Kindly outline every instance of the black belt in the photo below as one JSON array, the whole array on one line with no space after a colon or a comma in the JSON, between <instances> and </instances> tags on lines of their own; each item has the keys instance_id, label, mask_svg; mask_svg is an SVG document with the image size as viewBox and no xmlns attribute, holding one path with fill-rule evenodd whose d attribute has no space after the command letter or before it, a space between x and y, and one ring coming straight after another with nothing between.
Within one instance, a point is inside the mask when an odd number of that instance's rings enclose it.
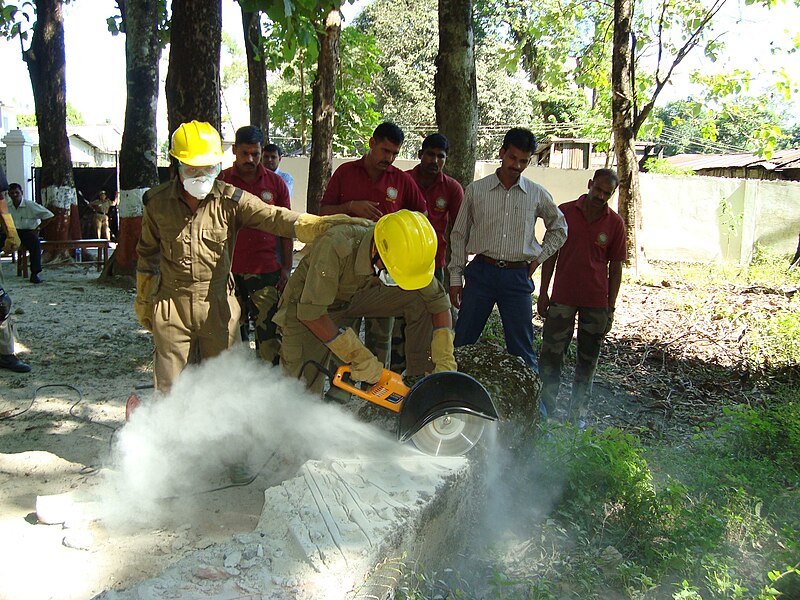
<instances>
[{"instance_id":1,"label":"black belt","mask_svg":"<svg viewBox=\"0 0 800 600\"><path fill-rule=\"evenodd\" d=\"M475 259L481 262L501 268L509 268L513 269L518 268L528 268L529 264L527 261L512 261L498 260L479 253L475 258Z\"/></svg>"}]
</instances>

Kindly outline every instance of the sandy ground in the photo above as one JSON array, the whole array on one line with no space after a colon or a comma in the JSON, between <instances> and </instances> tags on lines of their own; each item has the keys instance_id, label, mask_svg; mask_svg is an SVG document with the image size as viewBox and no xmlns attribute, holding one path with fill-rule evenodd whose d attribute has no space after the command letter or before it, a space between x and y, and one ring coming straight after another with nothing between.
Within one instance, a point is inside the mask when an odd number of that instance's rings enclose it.
<instances>
[{"instance_id":1,"label":"sandy ground","mask_svg":"<svg viewBox=\"0 0 800 600\"><path fill-rule=\"evenodd\" d=\"M111 448L119 436L117 429L125 423L125 401L133 391L152 382L151 345L150 335L137 325L133 309L133 281L116 288L98 283L96 270L87 266L46 267L42 275L44 283L36 285L16 276L15 266L6 257L1 262L8 292L13 296L18 355L34 369L28 374L0 373L0 590L2 600L86 599L106 589L118 589L157 573L188 553L240 532L253 530L263 507L263 490L274 482L262 474L252 485L229 488L199 496L190 503L180 502L158 514L157 523L137 518L135 498L114 521L112 529L82 515L70 516L69 504L57 498L50 502L56 520L66 519L67 523L46 525L36 521L37 497L74 493L83 507L107 491L106 467L114 466ZM198 486L224 487L229 481L223 468L208 474ZM280 479L285 476L280 467L268 477ZM153 391L138 390L145 399Z\"/></svg>"},{"instance_id":2,"label":"sandy ground","mask_svg":"<svg viewBox=\"0 0 800 600\"><path fill-rule=\"evenodd\" d=\"M336 574L336 560L322 568L309 560L281 560L281 537L294 530L286 525L299 514L303 523L297 539L324 540L331 519L308 519L319 498L307 499L309 479L316 494L330 498L329 512L354 516L377 513L366 521L359 517L352 523L358 541L343 545L376 547L386 525L409 529L408 520L422 508L441 478L441 466L407 446L398 444L387 422L365 423L337 403L322 403L304 390L299 382L281 377L279 370L258 360L245 345L184 372L168 397L156 400L152 388L151 337L135 321L133 281L100 284L95 268L76 264L45 268L40 286L17 277L15 266L6 259L1 262L7 289L13 297L18 356L34 368L29 374L0 373L0 600L84 600L109 590L125 590L174 566L179 590L187 580L210 594L219 577L226 581L235 573L263 582L263 557L269 551L272 579L300 582L327 569ZM371 475L357 472L344 492L338 489L347 469L335 467L341 457L372 462ZM244 485L231 485L231 465L246 464L255 479ZM137 393L144 403L126 424L125 404L130 394ZM313 460L321 461L320 477L295 476ZM398 476L404 464L413 464L414 481ZM353 490L375 500L352 506ZM348 575L357 574L350 557ZM302 597L278 592L275 598Z\"/></svg>"}]
</instances>

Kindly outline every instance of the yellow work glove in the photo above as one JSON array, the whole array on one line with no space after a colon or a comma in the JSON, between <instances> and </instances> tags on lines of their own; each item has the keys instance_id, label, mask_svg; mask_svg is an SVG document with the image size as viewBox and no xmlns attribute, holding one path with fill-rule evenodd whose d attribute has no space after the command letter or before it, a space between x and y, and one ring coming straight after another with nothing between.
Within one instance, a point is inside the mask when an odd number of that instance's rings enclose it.
<instances>
[{"instance_id":1,"label":"yellow work glove","mask_svg":"<svg viewBox=\"0 0 800 600\"><path fill-rule=\"evenodd\" d=\"M19 237L11 215L7 213L2 213L0 217L2 217L2 228L4 229L6 236L6 240L3 249L3 253L10 253L16 251L21 244L20 238Z\"/></svg>"},{"instance_id":2,"label":"yellow work glove","mask_svg":"<svg viewBox=\"0 0 800 600\"><path fill-rule=\"evenodd\" d=\"M355 333L352 328L347 328L332 340L327 343L327 347L344 363L350 364L352 379L362 381L372 384L376 383L382 375L383 367L374 354L367 349Z\"/></svg>"},{"instance_id":3,"label":"yellow work glove","mask_svg":"<svg viewBox=\"0 0 800 600\"><path fill-rule=\"evenodd\" d=\"M157 288L159 276L141 272L137 272L137 292L134 306L138 322L146 329L152 332L154 307L154 296Z\"/></svg>"},{"instance_id":4,"label":"yellow work glove","mask_svg":"<svg viewBox=\"0 0 800 600\"><path fill-rule=\"evenodd\" d=\"M305 243L313 242L316 238L325 233L330 227L338 225L353 225L370 226L374 223L367 219L351 217L344 214L339 214L324 216L319 216L308 213L304 213L295 221L294 225L295 235L300 242Z\"/></svg>"},{"instance_id":5,"label":"yellow work glove","mask_svg":"<svg viewBox=\"0 0 800 600\"><path fill-rule=\"evenodd\" d=\"M434 365L434 373L449 371L457 371L457 364L454 357L454 331L448 327L434 329L431 344L431 358Z\"/></svg>"}]
</instances>

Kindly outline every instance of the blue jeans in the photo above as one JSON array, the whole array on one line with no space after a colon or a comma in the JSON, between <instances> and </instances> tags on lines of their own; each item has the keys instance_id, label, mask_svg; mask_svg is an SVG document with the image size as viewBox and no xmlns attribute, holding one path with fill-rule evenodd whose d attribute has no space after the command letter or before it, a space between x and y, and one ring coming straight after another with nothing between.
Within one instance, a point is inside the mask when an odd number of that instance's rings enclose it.
<instances>
[{"instance_id":1,"label":"blue jeans","mask_svg":"<svg viewBox=\"0 0 800 600\"><path fill-rule=\"evenodd\" d=\"M465 282L461 303L455 328L455 347L477 343L493 308L496 303L502 320L506 346L509 353L520 357L533 371L538 372L537 358L533 349L532 300L531 296L534 290L534 283L528 276L528 268L503 268L474 260L466 266L464 273Z\"/></svg>"}]
</instances>

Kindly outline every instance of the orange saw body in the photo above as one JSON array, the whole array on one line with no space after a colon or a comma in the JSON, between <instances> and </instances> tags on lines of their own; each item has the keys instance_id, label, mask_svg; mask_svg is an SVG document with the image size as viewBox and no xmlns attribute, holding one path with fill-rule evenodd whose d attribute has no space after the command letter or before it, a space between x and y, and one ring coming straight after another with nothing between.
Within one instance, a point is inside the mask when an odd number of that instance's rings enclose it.
<instances>
[{"instance_id":1,"label":"orange saw body","mask_svg":"<svg viewBox=\"0 0 800 600\"><path fill-rule=\"evenodd\" d=\"M350 378L350 367L345 365L338 368L331 378L331 384L369 402L399 414L398 435L400 442L412 441L416 447L427 454L443 456L464 454L477 443L482 434L487 421L496 421L499 417L491 398L484 386L467 374L458 372L447 372L435 373L422 378L409 388L400 375L392 371L384 369L378 382L365 389Z\"/></svg>"}]
</instances>

